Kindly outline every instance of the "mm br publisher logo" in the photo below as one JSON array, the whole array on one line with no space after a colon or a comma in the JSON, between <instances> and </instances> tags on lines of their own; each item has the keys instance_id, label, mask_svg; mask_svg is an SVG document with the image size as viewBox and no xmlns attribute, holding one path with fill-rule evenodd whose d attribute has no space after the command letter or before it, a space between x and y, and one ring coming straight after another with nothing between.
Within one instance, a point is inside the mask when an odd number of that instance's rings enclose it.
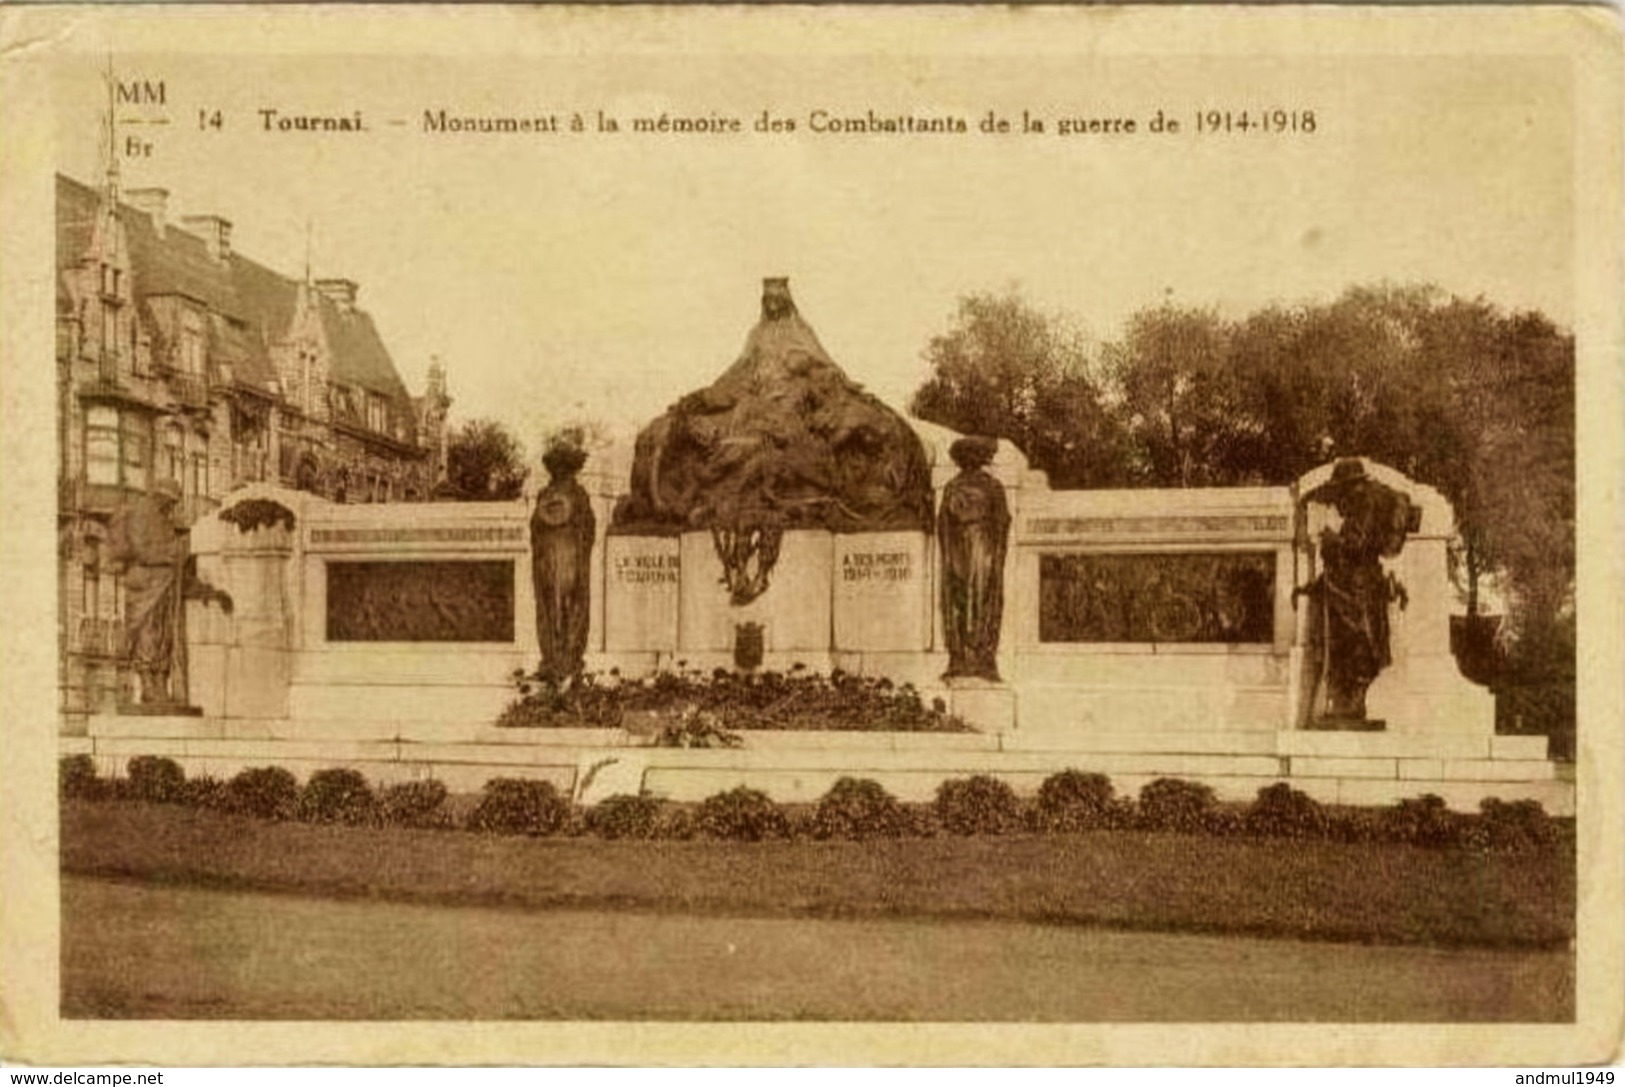
<instances>
[{"instance_id":1,"label":"mm br publisher logo","mask_svg":"<svg viewBox=\"0 0 1625 1087\"><path fill-rule=\"evenodd\" d=\"M135 80L116 82L116 96L118 104L145 105L166 105L166 88L164 80L151 81L139 79Z\"/></svg>"}]
</instances>

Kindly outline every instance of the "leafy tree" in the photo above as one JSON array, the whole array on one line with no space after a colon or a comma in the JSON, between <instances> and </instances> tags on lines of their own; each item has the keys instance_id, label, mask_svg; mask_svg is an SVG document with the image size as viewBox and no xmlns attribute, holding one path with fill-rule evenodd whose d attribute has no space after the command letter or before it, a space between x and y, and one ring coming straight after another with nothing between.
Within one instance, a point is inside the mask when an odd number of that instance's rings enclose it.
<instances>
[{"instance_id":1,"label":"leafy tree","mask_svg":"<svg viewBox=\"0 0 1625 1087\"><path fill-rule=\"evenodd\" d=\"M461 501L504 501L519 497L528 473L521 444L501 423L487 419L466 421L453 431L447 442L447 479Z\"/></svg>"},{"instance_id":2,"label":"leafy tree","mask_svg":"<svg viewBox=\"0 0 1625 1087\"><path fill-rule=\"evenodd\" d=\"M1243 394L1240 408L1258 439L1243 465L1254 479L1285 484L1334 455L1364 454L1417 477L1428 439L1449 439L1450 429L1440 430L1447 375L1417 358L1416 322L1433 305L1431 288L1354 288L1332 303L1265 309L1235 323L1232 365Z\"/></svg>"},{"instance_id":3,"label":"leafy tree","mask_svg":"<svg viewBox=\"0 0 1625 1087\"><path fill-rule=\"evenodd\" d=\"M1086 338L1063 318L1042 314L1013 292L1001 295L975 294L962 298L949 331L932 339L923 353L933 373L912 398L911 411L920 418L967 433L1007 438L1019 447L1060 488L1118 486L1128 481L1121 428L1102 400L1102 389L1092 374Z\"/></svg>"},{"instance_id":4,"label":"leafy tree","mask_svg":"<svg viewBox=\"0 0 1625 1087\"><path fill-rule=\"evenodd\" d=\"M1105 347L1106 365L1117 394L1116 407L1128 436L1129 469L1138 481L1151 485L1184 487L1227 484L1247 476L1248 449L1256 444L1258 423L1239 412L1241 391L1231 360L1232 329L1212 311L1183 309L1166 304L1136 313L1130 320L1123 339Z\"/></svg>"}]
</instances>

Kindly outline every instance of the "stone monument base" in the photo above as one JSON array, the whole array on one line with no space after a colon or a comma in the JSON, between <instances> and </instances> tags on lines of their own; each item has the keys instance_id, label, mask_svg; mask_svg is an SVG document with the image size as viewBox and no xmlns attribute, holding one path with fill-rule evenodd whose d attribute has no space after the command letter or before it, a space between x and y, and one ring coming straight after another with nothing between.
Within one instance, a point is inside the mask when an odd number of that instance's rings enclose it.
<instances>
[{"instance_id":1,"label":"stone monument base","mask_svg":"<svg viewBox=\"0 0 1625 1087\"><path fill-rule=\"evenodd\" d=\"M1016 728L1017 708L1017 695L1012 688L1002 682L972 677L955 677L943 680L948 692L947 702L950 714L959 717L979 731L1005 733Z\"/></svg>"}]
</instances>

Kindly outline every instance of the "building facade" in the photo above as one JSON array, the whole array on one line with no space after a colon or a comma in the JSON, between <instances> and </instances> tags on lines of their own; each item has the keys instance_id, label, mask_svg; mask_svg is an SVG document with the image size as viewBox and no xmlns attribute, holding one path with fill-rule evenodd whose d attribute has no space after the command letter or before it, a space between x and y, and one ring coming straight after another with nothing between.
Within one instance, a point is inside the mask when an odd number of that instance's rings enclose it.
<instances>
[{"instance_id":1,"label":"building facade","mask_svg":"<svg viewBox=\"0 0 1625 1087\"><path fill-rule=\"evenodd\" d=\"M121 696L124 604L120 573L108 558L109 526L120 509L160 487L180 495L175 515L179 529L212 512L230 490L254 482L280 484L346 503L427 500L444 476L445 422L449 401L443 367L434 362L422 397L410 396L370 316L358 307L355 281L285 277L231 249L231 221L212 214L170 221L167 190L119 190L115 176L96 188L59 175L56 184L59 597L62 707L70 726L86 712L116 703Z\"/></svg>"}]
</instances>

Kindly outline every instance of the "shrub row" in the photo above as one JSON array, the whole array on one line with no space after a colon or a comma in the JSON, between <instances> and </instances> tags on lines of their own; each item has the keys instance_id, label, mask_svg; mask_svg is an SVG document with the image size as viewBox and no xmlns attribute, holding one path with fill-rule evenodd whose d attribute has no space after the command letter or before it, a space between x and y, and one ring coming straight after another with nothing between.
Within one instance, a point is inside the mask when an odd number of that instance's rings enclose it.
<instances>
[{"instance_id":1,"label":"shrub row","mask_svg":"<svg viewBox=\"0 0 1625 1087\"><path fill-rule=\"evenodd\" d=\"M317 770L302 788L291 771L274 766L246 769L225 781L206 776L188 779L176 761L164 757L138 756L129 760L124 779L99 779L89 755L77 755L60 760L59 788L64 799L124 799L184 805L267 819L294 819L315 823L384 824L421 827L451 825L443 809L449 793L443 783L433 780L408 781L374 791L361 773L348 769Z\"/></svg>"},{"instance_id":2,"label":"shrub row","mask_svg":"<svg viewBox=\"0 0 1625 1087\"><path fill-rule=\"evenodd\" d=\"M1032 801L1022 801L1005 781L985 775L943 781L930 805L903 805L876 781L841 777L814 806L783 807L758 790L740 786L693 805L668 804L646 796L615 795L579 813L549 781L493 778L462 821L452 817L445 785L435 780L410 781L374 790L357 770L332 769L315 772L301 789L293 774L277 766L244 770L224 783L207 777L188 780L174 760L146 756L130 759L125 780L99 779L88 755L62 759L59 784L64 798L122 798L191 805L262 818L353 825L452 827L493 834L588 834L607 839L716 839L747 841L793 838L857 840L883 838L1129 830L1273 838L1402 843L1421 847L1513 851L1552 848L1573 824L1552 819L1537 801L1484 800L1478 815L1451 811L1440 797L1428 795L1380 808L1329 808L1284 782L1261 788L1250 806L1221 805L1210 786L1177 779L1156 779L1142 788L1137 799L1119 798L1107 776L1070 769L1045 778Z\"/></svg>"}]
</instances>

